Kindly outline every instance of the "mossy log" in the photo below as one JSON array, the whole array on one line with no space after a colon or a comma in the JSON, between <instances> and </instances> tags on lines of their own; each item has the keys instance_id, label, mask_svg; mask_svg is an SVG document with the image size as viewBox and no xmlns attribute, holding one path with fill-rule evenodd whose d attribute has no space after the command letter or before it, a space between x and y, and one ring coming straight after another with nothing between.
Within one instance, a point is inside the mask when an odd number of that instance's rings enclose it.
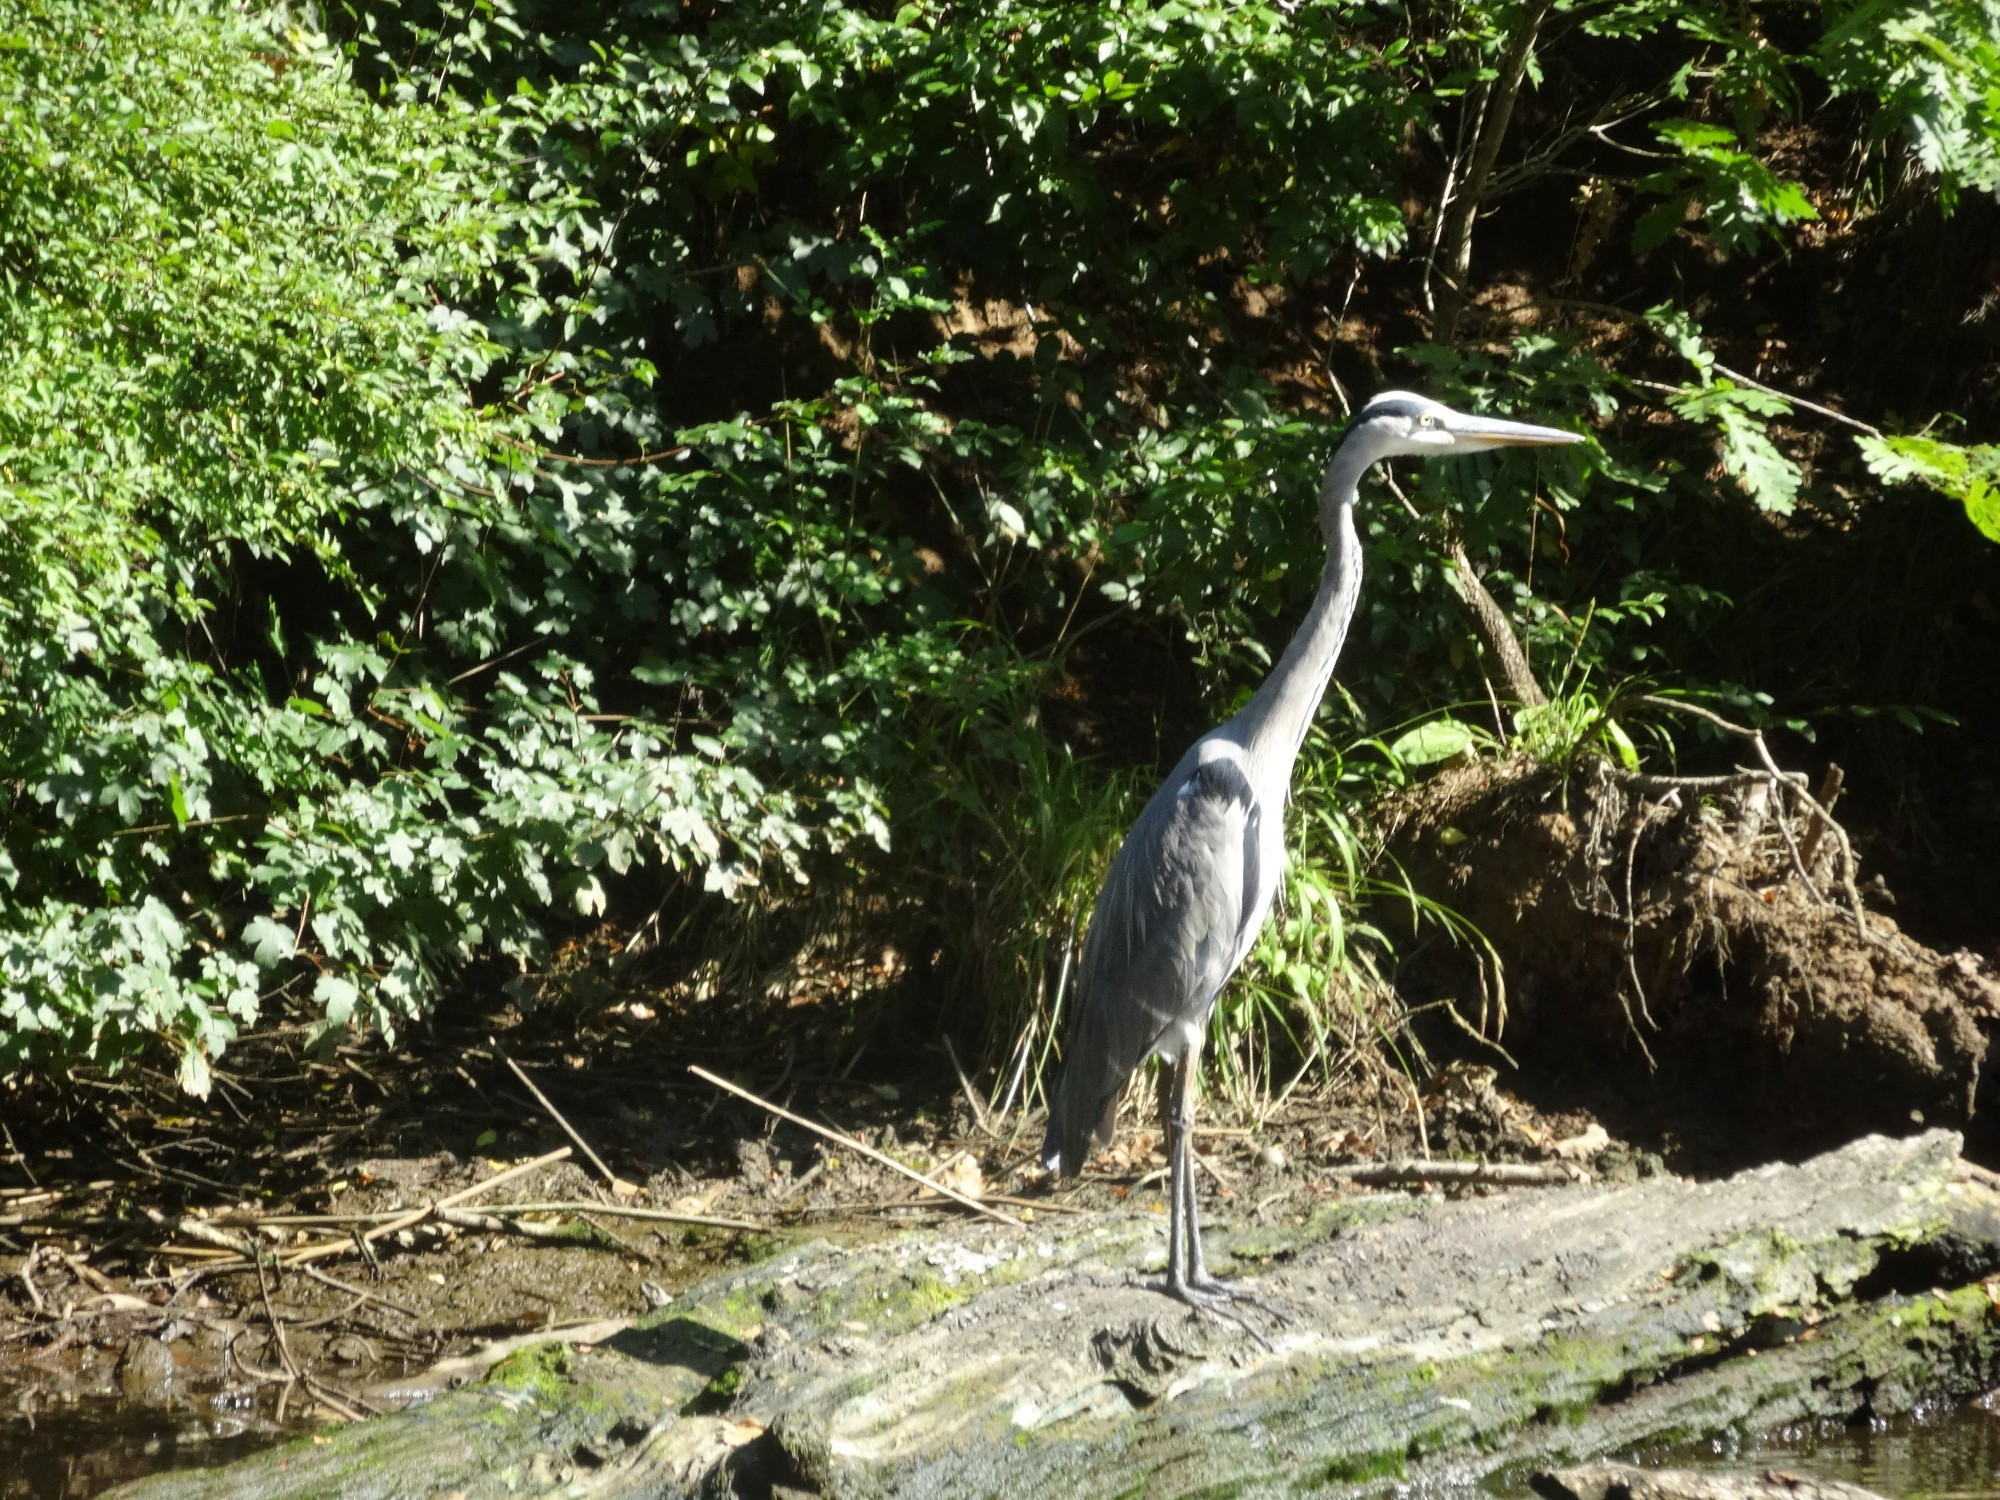
<instances>
[{"instance_id":1,"label":"mossy log","mask_svg":"<svg viewBox=\"0 0 2000 1500\"><path fill-rule=\"evenodd\" d=\"M1291 1493L1511 1473L1745 1425L1891 1414L1929 1397L1972 1394L2000 1379L2000 1320L1984 1279L2000 1268L2000 1194L1958 1162L1959 1138L1941 1130L1899 1142L1874 1136L1799 1166L1770 1166L1707 1185L1667 1179L1466 1197L1354 1196L1290 1227L1214 1233L1210 1253L1291 1318L1263 1346L1240 1331L1195 1318L1145 1285L1163 1257L1163 1219L1134 1213L1012 1229L971 1225L855 1250L809 1243L702 1284L640 1326L587 1350L540 1345L426 1407L325 1433L219 1471L161 1476L115 1492L131 1500L177 1497L590 1495L1075 1496Z\"/></svg>"}]
</instances>

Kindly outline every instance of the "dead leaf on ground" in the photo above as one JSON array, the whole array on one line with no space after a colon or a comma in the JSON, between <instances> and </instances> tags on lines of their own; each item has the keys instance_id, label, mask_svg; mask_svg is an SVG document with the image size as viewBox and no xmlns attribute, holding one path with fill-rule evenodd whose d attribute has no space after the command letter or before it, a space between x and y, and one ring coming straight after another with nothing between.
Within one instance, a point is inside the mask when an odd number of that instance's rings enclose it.
<instances>
[{"instance_id":1,"label":"dead leaf on ground","mask_svg":"<svg viewBox=\"0 0 2000 1500\"><path fill-rule=\"evenodd\" d=\"M1608 1148L1612 1142L1603 1125L1593 1122L1580 1134L1551 1144L1549 1150L1561 1160L1578 1161L1593 1157Z\"/></svg>"}]
</instances>

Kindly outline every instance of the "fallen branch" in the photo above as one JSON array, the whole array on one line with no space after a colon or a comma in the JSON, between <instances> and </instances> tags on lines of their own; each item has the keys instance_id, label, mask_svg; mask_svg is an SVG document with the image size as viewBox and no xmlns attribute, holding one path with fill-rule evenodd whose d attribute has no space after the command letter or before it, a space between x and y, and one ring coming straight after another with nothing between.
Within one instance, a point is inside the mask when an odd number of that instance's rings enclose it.
<instances>
[{"instance_id":1,"label":"fallen branch","mask_svg":"<svg viewBox=\"0 0 2000 1500\"><path fill-rule=\"evenodd\" d=\"M580 1216L557 1223L537 1222L519 1215L502 1217L494 1212L459 1208L439 1208L436 1215L437 1221L454 1228L489 1233L511 1233L539 1241L572 1244L588 1244L626 1254L633 1254L633 1248L622 1243L588 1219Z\"/></svg>"},{"instance_id":2,"label":"fallen branch","mask_svg":"<svg viewBox=\"0 0 2000 1500\"><path fill-rule=\"evenodd\" d=\"M963 1206L1003 1224L1019 1227L1019 1220L938 1182L851 1137L786 1110L698 1066L690 1065L688 1071L710 1084L745 1100L774 1115L880 1164Z\"/></svg>"},{"instance_id":3,"label":"fallen branch","mask_svg":"<svg viewBox=\"0 0 2000 1500\"><path fill-rule=\"evenodd\" d=\"M571 1157L571 1148L563 1147L532 1160L504 1170L478 1183L349 1238L308 1247L280 1258L280 1265L295 1266L319 1259L356 1252L362 1245L423 1222L438 1211L455 1207L482 1196L501 1184Z\"/></svg>"},{"instance_id":4,"label":"fallen branch","mask_svg":"<svg viewBox=\"0 0 2000 1500\"><path fill-rule=\"evenodd\" d=\"M770 1225L742 1219L674 1210L564 1200L541 1202L515 1202L486 1205L482 1211L494 1215L553 1213L588 1213L629 1219L680 1223L694 1226L769 1233ZM268 1226L293 1228L380 1225L406 1218L412 1210L398 1209L340 1214L282 1214L258 1217L244 1216L218 1219L210 1222L233 1227L256 1228Z\"/></svg>"},{"instance_id":5,"label":"fallen branch","mask_svg":"<svg viewBox=\"0 0 2000 1500\"><path fill-rule=\"evenodd\" d=\"M486 1212L497 1215L511 1215L537 1213L584 1213L643 1221L654 1221L759 1233L771 1233L771 1225L743 1219L681 1211L628 1206L604 1205L571 1201L514 1203L487 1206Z\"/></svg>"},{"instance_id":6,"label":"fallen branch","mask_svg":"<svg viewBox=\"0 0 2000 1500\"><path fill-rule=\"evenodd\" d=\"M469 1354L436 1362L411 1377L379 1382L367 1388L367 1395L377 1400L407 1403L426 1400L479 1377L518 1350L541 1343L592 1344L602 1343L632 1326L631 1319L614 1319L552 1328L491 1342Z\"/></svg>"},{"instance_id":7,"label":"fallen branch","mask_svg":"<svg viewBox=\"0 0 2000 1500\"><path fill-rule=\"evenodd\" d=\"M1330 1175L1362 1185L1404 1185L1429 1182L1501 1186L1554 1186L1593 1181L1588 1170L1569 1164L1491 1163L1448 1160L1383 1162L1332 1167Z\"/></svg>"},{"instance_id":8,"label":"fallen branch","mask_svg":"<svg viewBox=\"0 0 2000 1500\"><path fill-rule=\"evenodd\" d=\"M421 1223L443 1211L480 1197L502 1184L570 1157L572 1148L566 1146L514 1166L439 1200L402 1212L348 1238L326 1241L273 1257L248 1240L202 1220L164 1215L149 1207L147 1217L165 1229L202 1242L208 1249L162 1246L155 1252L201 1257L219 1250L232 1252L237 1259L215 1260L199 1269L199 1277L259 1266L269 1257L282 1267L297 1268L318 1260L358 1252L373 1241Z\"/></svg>"}]
</instances>

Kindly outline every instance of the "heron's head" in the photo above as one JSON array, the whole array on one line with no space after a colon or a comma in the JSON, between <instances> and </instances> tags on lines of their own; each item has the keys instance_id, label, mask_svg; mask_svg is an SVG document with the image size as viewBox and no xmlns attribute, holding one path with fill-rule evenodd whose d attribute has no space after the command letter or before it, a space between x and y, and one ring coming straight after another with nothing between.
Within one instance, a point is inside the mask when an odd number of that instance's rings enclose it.
<instances>
[{"instance_id":1,"label":"heron's head","mask_svg":"<svg viewBox=\"0 0 2000 1500\"><path fill-rule=\"evenodd\" d=\"M1567 445L1582 441L1582 435L1564 430L1462 413L1423 396L1401 391L1385 391L1372 398L1352 419L1344 441L1362 444L1369 460L1398 456L1428 457L1478 452L1505 447Z\"/></svg>"}]
</instances>

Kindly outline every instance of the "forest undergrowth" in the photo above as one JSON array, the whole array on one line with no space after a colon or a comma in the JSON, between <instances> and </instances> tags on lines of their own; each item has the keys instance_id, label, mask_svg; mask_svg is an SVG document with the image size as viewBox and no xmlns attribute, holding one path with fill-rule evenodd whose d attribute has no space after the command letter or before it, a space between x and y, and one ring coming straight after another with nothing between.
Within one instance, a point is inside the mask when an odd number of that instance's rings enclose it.
<instances>
[{"instance_id":1,"label":"forest undergrowth","mask_svg":"<svg viewBox=\"0 0 2000 1500\"><path fill-rule=\"evenodd\" d=\"M1431 1020L1475 1050L1505 1043L1494 943L1382 858L1374 810L1437 765L1511 745L1664 773L1726 771L1735 742L1700 722L1662 730L1611 706L1653 690L1687 694L1765 731L1788 769L1847 768L1846 819L1914 936L1988 954L2000 792L1984 749L2000 731L1993 244L2000 155L1992 4L1710 6L1603 0L1432 8L1242 4L682 7L527 0L310 7L15 0L0 6L3 300L0 741L12 790L0 890L0 1051L18 1087L166 1065L196 1095L260 1029L321 1060L495 1000L559 1007L635 979L831 1067L952 1046L991 1106L1030 1103L1059 1045L1068 974L1097 876L1152 775L1255 685L1317 581L1309 497L1346 409L1388 384L1588 431L1574 455L1432 467L1367 500L1364 609L1298 783L1285 903L1218 1017L1219 1087L1248 1112L1359 1069L1424 1089ZM1398 974L1420 943L1450 945L1489 978L1413 1024ZM1553 706L1528 701L1466 613L1468 575L1497 607ZM1419 904L1423 937L1391 940L1383 913Z\"/></svg>"}]
</instances>

